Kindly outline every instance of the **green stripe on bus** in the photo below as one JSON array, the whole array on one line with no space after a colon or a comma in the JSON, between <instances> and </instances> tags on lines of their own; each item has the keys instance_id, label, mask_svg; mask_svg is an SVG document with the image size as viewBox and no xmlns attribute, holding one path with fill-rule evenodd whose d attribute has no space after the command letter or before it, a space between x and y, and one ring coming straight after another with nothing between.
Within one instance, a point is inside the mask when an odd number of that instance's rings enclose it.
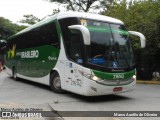
<instances>
[{"instance_id":1,"label":"green stripe on bus","mask_svg":"<svg viewBox=\"0 0 160 120\"><path fill-rule=\"evenodd\" d=\"M86 27L90 30L88 31L95 32L105 32L109 33L113 32L114 33L118 33L122 35L128 35L128 31L124 30L111 29L108 27L109 28L105 27L98 27L92 26L88 26ZM112 30L112 31L111 32L111 30Z\"/></svg>"},{"instance_id":2,"label":"green stripe on bus","mask_svg":"<svg viewBox=\"0 0 160 120\"><path fill-rule=\"evenodd\" d=\"M61 46L61 32L62 34L58 20L55 20L57 32L58 34L58 38Z\"/></svg>"},{"instance_id":3,"label":"green stripe on bus","mask_svg":"<svg viewBox=\"0 0 160 120\"><path fill-rule=\"evenodd\" d=\"M102 72L97 70L93 70L93 72L95 75L96 76L102 79L104 79L108 80L106 79L110 80L123 79L131 78L134 74L135 76L135 70L133 70L128 72L118 73L114 73Z\"/></svg>"}]
</instances>

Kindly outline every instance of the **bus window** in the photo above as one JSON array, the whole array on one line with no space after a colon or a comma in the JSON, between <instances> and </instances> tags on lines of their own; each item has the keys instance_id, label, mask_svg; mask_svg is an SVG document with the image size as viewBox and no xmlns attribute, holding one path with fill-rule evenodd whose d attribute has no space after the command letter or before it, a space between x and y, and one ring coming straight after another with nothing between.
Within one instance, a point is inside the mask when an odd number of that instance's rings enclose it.
<instances>
[{"instance_id":1,"label":"bus window","mask_svg":"<svg viewBox=\"0 0 160 120\"><path fill-rule=\"evenodd\" d=\"M71 40L71 45L69 53L69 55L71 58L73 60L80 64L82 64L83 63L82 58L82 53L81 44L82 46L81 41L81 36L82 36L80 32L78 30L77 33L71 33L70 42Z\"/></svg>"},{"instance_id":2,"label":"bus window","mask_svg":"<svg viewBox=\"0 0 160 120\"><path fill-rule=\"evenodd\" d=\"M50 45L51 44L55 47L59 47L59 43L56 27L55 22L52 22L46 25L41 27L40 29L40 33L43 33L38 35L40 35L40 39L41 39L39 44L42 44L43 46L44 41L46 45Z\"/></svg>"},{"instance_id":3,"label":"bus window","mask_svg":"<svg viewBox=\"0 0 160 120\"><path fill-rule=\"evenodd\" d=\"M71 35L69 28L68 30L68 26L80 24L79 23L77 18L66 18L64 19L60 19L59 21L62 33L64 42L65 46L64 44L66 52L66 53L68 56L69 57L70 57L69 53L71 45L70 42L71 44L70 33Z\"/></svg>"},{"instance_id":4,"label":"bus window","mask_svg":"<svg viewBox=\"0 0 160 120\"><path fill-rule=\"evenodd\" d=\"M22 49L27 48L36 47L46 45L52 45L57 48L59 48L60 44L60 41L59 43L56 27L55 22L51 22L51 23L46 24L37 28L35 28L29 31L25 34L17 37L16 39L17 39L19 46L18 44L18 48Z\"/></svg>"}]
</instances>

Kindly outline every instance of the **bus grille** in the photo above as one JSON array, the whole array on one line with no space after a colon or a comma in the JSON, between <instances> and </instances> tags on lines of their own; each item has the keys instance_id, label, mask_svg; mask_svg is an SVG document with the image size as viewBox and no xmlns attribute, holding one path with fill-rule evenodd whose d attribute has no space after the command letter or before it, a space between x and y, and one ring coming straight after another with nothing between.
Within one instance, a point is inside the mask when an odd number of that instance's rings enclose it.
<instances>
[{"instance_id":1,"label":"bus grille","mask_svg":"<svg viewBox=\"0 0 160 120\"><path fill-rule=\"evenodd\" d=\"M132 83L134 80L131 78L127 79L123 79L113 80L105 80L97 81L97 83L110 86L124 85L126 85Z\"/></svg>"}]
</instances>

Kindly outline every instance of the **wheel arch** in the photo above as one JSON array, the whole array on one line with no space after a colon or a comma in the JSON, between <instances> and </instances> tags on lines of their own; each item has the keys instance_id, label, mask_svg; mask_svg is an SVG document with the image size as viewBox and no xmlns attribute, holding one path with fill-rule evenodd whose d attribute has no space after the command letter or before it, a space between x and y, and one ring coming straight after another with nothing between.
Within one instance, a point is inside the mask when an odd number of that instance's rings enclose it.
<instances>
[{"instance_id":1,"label":"wheel arch","mask_svg":"<svg viewBox=\"0 0 160 120\"><path fill-rule=\"evenodd\" d=\"M49 75L50 80L49 78L49 84L52 90L55 92L58 93L64 93L64 92L62 85L62 81L63 83L62 78L61 74L62 74L58 69L54 69L50 71L50 77ZM55 74L59 75L60 79L61 89L59 90L53 90L54 89L56 88L54 88L52 89L53 83L53 81L52 77L53 79L52 74L54 77Z\"/></svg>"},{"instance_id":2,"label":"wheel arch","mask_svg":"<svg viewBox=\"0 0 160 120\"><path fill-rule=\"evenodd\" d=\"M54 73L58 74L60 76L61 82L62 84L62 79L60 73L60 71L58 69L54 69L50 71L49 82L49 86L51 82L51 75Z\"/></svg>"},{"instance_id":3,"label":"wheel arch","mask_svg":"<svg viewBox=\"0 0 160 120\"><path fill-rule=\"evenodd\" d=\"M51 70L50 73L50 78L52 74L55 73L59 74L60 73L56 70Z\"/></svg>"}]
</instances>

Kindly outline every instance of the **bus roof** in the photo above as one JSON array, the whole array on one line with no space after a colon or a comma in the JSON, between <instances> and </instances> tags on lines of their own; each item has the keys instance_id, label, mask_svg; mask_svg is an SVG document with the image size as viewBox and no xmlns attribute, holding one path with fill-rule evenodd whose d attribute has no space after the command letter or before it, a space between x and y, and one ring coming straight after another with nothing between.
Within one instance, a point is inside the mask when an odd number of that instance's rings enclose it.
<instances>
[{"instance_id":1,"label":"bus roof","mask_svg":"<svg viewBox=\"0 0 160 120\"><path fill-rule=\"evenodd\" d=\"M57 19L59 19L71 17L77 17L86 19L90 19L102 21L111 22L111 23L124 24L123 22L117 19L110 17L102 15L90 13L82 12L62 12L58 14L57 15Z\"/></svg>"},{"instance_id":2,"label":"bus roof","mask_svg":"<svg viewBox=\"0 0 160 120\"><path fill-rule=\"evenodd\" d=\"M47 23L56 19L60 20L59 19L74 17L77 17L87 19L97 20L102 21L109 22L117 24L124 24L122 21L111 17L100 15L91 13L79 12L61 12L59 13L58 13L52 16L48 17L37 23L17 33L16 35L18 35L25 32L30 31L32 29Z\"/></svg>"}]
</instances>

